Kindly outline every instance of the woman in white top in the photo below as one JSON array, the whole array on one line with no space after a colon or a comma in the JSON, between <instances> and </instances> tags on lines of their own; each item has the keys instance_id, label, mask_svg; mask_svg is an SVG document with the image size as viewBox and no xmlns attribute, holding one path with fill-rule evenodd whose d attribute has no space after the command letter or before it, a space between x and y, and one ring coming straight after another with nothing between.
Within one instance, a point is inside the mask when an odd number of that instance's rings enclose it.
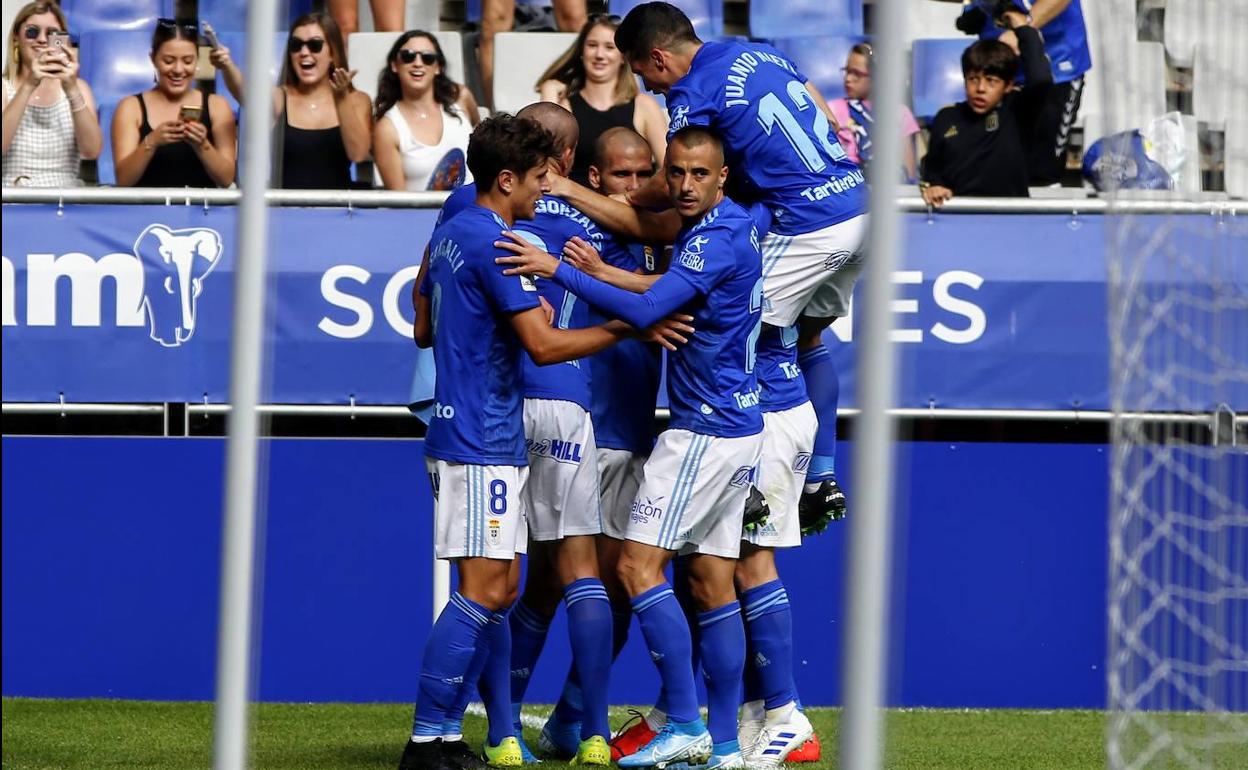
<instances>
[{"instance_id":1,"label":"woman in white top","mask_svg":"<svg viewBox=\"0 0 1248 770\"><path fill-rule=\"evenodd\" d=\"M375 124L373 141L375 162L386 190L449 190L472 181L466 162L468 140L472 129L480 120L476 102L469 90L454 82L446 74L446 59L435 37L426 31L407 31L397 39L387 55L388 66L380 73L374 112Z\"/></svg>"},{"instance_id":2,"label":"woman in white top","mask_svg":"<svg viewBox=\"0 0 1248 770\"><path fill-rule=\"evenodd\" d=\"M8 39L9 58L3 74L3 186L60 187L78 186L80 160L97 158L101 150L102 140L93 94L86 81L78 78L78 56L69 39L66 18L57 4L52 2L36 2L25 5L16 14Z\"/></svg>"}]
</instances>

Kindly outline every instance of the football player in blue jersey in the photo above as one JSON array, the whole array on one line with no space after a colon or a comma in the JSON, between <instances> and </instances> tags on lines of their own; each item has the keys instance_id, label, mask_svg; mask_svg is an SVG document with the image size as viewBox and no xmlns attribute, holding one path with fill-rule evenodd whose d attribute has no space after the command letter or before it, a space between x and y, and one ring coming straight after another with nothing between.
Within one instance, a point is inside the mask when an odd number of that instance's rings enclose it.
<instances>
[{"instance_id":1,"label":"football player in blue jersey","mask_svg":"<svg viewBox=\"0 0 1248 770\"><path fill-rule=\"evenodd\" d=\"M518 255L498 262L514 266L507 273L545 275L609 315L643 326L683 308L694 316L691 340L669 357L668 385L671 419L644 465L643 478L628 518L617 569L662 680L668 719L655 738L639 751L618 761L621 767L674 766L702 762L712 769L745 767L737 736L737 717L745 652L744 630L733 579L740 543L745 496L759 458L762 424L754 367L757 342L762 328L762 275L757 231L749 214L722 193L727 173L721 140L705 128L689 127L672 135L663 169L672 204L683 220L668 270L640 295L594 279L517 238L505 247ZM708 694L709 731L700 718L692 668L692 639L686 617L663 573L677 551L689 554L690 590L698 610L699 645Z\"/></svg>"},{"instance_id":2,"label":"football player in blue jersey","mask_svg":"<svg viewBox=\"0 0 1248 770\"><path fill-rule=\"evenodd\" d=\"M590 358L593 423L598 446L598 468L603 531L597 542L599 570L610 597L614 622L612 658L617 657L626 642L632 615L628 595L616 576L616 566L633 500L640 485L643 465L654 443L654 414L662 360L659 347L637 340L627 340ZM589 275L643 293L666 266L662 263L663 250L656 245L630 242L607 233L603 239L600 251L580 240L565 250L565 257ZM588 171L590 186L607 194L619 194L635 189L655 174L649 145L639 133L628 127L614 127L599 136ZM578 733L582 721L583 695L575 667L569 672L564 690L543 731L543 744ZM592 322L605 320L601 313L591 308ZM575 745L571 740L565 740L564 754Z\"/></svg>"},{"instance_id":3,"label":"football player in blue jersey","mask_svg":"<svg viewBox=\"0 0 1248 770\"><path fill-rule=\"evenodd\" d=\"M519 383L523 353L545 366L587 356L635 333L619 321L580 329L553 329L537 298L537 289L530 277L505 275L494 262L503 251L492 245L519 221L532 218L537 202L547 189L548 159L554 152L553 136L533 122L504 115L485 120L471 135L467 162L479 183L475 202L437 228L431 237L427 270L420 284L415 334L419 344L432 345L438 373L432 419L426 439L427 466L434 494L435 556L456 562L460 586L434 624L425 647L411 739L407 744L399 767L414 770L456 770L462 766L441 740L446 713L454 704L474 658L486 647L490 658L508 660L510 640L505 614L517 540L525 535L525 514L521 500L528 465ZM484 758L490 766L513 766L523 761L505 698L485 698L492 706ZM499 691L509 689L506 667L486 665L480 687ZM651 329L651 338L669 344L690 327L674 322Z\"/></svg>"},{"instance_id":4,"label":"football player in blue jersey","mask_svg":"<svg viewBox=\"0 0 1248 770\"><path fill-rule=\"evenodd\" d=\"M723 137L728 164L746 197L767 204L774 222L761 243L764 281L764 324L782 329L797 324L799 356L819 425L801 508L804 530L815 533L845 514L845 499L835 475L836 413L840 387L832 358L821 337L833 320L848 314L851 292L863 266L867 195L864 176L836 141L834 118L819 92L787 57L763 43L731 41L701 42L686 15L668 3L652 2L633 7L616 32L616 44L649 89L666 94L672 132L687 126L707 126ZM606 199L566 180L554 179L553 190L609 228L634 236ZM665 192L657 182L626 195L628 202L640 207L660 206Z\"/></svg>"}]
</instances>

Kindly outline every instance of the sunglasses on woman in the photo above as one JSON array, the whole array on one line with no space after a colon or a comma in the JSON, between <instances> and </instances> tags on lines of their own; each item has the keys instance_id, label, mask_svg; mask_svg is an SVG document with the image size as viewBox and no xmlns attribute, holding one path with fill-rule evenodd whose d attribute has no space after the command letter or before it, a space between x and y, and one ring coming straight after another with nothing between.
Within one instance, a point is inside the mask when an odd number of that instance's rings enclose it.
<instances>
[{"instance_id":1,"label":"sunglasses on woman","mask_svg":"<svg viewBox=\"0 0 1248 770\"><path fill-rule=\"evenodd\" d=\"M167 18L159 18L155 21L158 27L167 29L180 28L190 36L197 37L199 28L197 21L191 20Z\"/></svg>"},{"instance_id":2,"label":"sunglasses on woman","mask_svg":"<svg viewBox=\"0 0 1248 770\"><path fill-rule=\"evenodd\" d=\"M437 62L438 58L434 52L418 51L407 49L400 49L397 55L400 61L405 64L410 64L415 62L418 56L424 65L431 66Z\"/></svg>"},{"instance_id":3,"label":"sunglasses on woman","mask_svg":"<svg viewBox=\"0 0 1248 770\"><path fill-rule=\"evenodd\" d=\"M26 25L23 30L23 35L26 40L37 40L42 32L51 35L63 32L59 27L53 27L41 28L35 25Z\"/></svg>"},{"instance_id":4,"label":"sunglasses on woman","mask_svg":"<svg viewBox=\"0 0 1248 770\"><path fill-rule=\"evenodd\" d=\"M297 37L292 37L289 42L288 47L289 53L293 54L297 54L306 46L309 51L313 54L317 54L321 53L325 45L325 40L321 38L313 38L305 40Z\"/></svg>"}]
</instances>

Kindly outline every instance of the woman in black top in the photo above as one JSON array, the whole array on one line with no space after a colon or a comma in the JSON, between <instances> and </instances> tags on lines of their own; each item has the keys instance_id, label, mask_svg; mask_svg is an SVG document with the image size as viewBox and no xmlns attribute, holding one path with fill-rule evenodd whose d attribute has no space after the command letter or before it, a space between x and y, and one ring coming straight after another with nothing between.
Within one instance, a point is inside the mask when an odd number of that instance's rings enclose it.
<instances>
[{"instance_id":1,"label":"woman in black top","mask_svg":"<svg viewBox=\"0 0 1248 770\"><path fill-rule=\"evenodd\" d=\"M274 184L286 189L346 189L351 184L351 164L369 159L371 147L371 103L367 95L353 88L351 81L356 73L346 69L345 47L338 26L327 13L311 12L296 19L289 34L280 85L273 90L274 130ZM240 102L243 94L243 74L231 59L229 49L219 45L212 52L212 61L223 73L227 86Z\"/></svg>"},{"instance_id":2,"label":"woman in black top","mask_svg":"<svg viewBox=\"0 0 1248 770\"><path fill-rule=\"evenodd\" d=\"M116 178L118 186L157 187L228 187L234 182L236 153L236 127L233 113L222 97L195 91L193 81L198 59L198 30L194 22L159 19L153 35L151 57L157 73L155 86L149 90L121 100L113 120L112 137Z\"/></svg>"},{"instance_id":3,"label":"woman in black top","mask_svg":"<svg viewBox=\"0 0 1248 770\"><path fill-rule=\"evenodd\" d=\"M614 34L619 24L618 17L597 14L590 17L571 47L539 78L538 89L541 100L558 103L573 112L580 127L580 137L570 178L582 184L588 184L588 172L597 139L606 130L618 126L632 127L646 139L656 160L661 161L665 155L668 120L663 110L653 97L639 92L628 64L615 46Z\"/></svg>"}]
</instances>

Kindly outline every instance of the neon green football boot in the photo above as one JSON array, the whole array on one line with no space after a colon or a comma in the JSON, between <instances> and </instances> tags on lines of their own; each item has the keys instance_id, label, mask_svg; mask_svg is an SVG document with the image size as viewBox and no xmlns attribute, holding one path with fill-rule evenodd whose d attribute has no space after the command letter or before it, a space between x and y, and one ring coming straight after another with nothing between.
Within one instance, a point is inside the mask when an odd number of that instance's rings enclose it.
<instances>
[{"instance_id":1,"label":"neon green football boot","mask_svg":"<svg viewBox=\"0 0 1248 770\"><path fill-rule=\"evenodd\" d=\"M498 746L492 747L486 742L483 747L483 754L482 758L489 767L521 767L524 763L523 757L518 740L514 737L508 736Z\"/></svg>"},{"instance_id":2,"label":"neon green football boot","mask_svg":"<svg viewBox=\"0 0 1248 770\"><path fill-rule=\"evenodd\" d=\"M580 742L576 756L570 763L574 766L610 766L612 754L610 746L604 737L596 735Z\"/></svg>"}]
</instances>

